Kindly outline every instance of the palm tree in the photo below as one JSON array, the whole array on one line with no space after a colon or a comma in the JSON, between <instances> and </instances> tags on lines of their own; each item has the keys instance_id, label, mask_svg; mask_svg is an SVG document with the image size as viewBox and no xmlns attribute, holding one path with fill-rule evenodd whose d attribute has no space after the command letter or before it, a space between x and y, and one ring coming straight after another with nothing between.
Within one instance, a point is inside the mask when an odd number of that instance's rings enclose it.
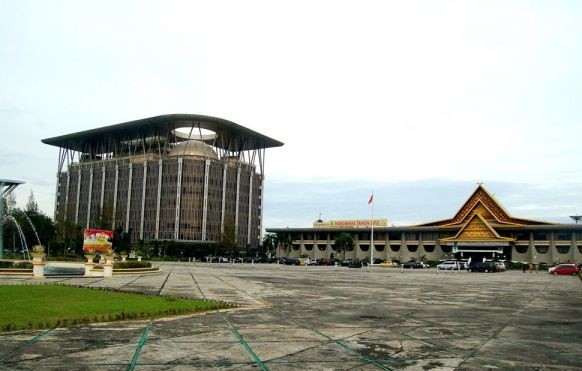
<instances>
[{"instance_id":1,"label":"palm tree","mask_svg":"<svg viewBox=\"0 0 582 371\"><path fill-rule=\"evenodd\" d=\"M335 242L335 248L339 253L339 251L343 252L343 257L345 260L345 251L350 249L354 247L354 242L352 237L350 233L342 232L336 237Z\"/></svg>"},{"instance_id":2,"label":"palm tree","mask_svg":"<svg viewBox=\"0 0 582 371\"><path fill-rule=\"evenodd\" d=\"M270 257L271 250L275 248L277 246L278 242L278 237L276 233L266 233L263 239L263 246L266 251L267 255Z\"/></svg>"},{"instance_id":3,"label":"palm tree","mask_svg":"<svg viewBox=\"0 0 582 371\"><path fill-rule=\"evenodd\" d=\"M292 242L289 233L283 232L280 232L276 233L276 239L277 245L283 247L286 251L292 244Z\"/></svg>"}]
</instances>

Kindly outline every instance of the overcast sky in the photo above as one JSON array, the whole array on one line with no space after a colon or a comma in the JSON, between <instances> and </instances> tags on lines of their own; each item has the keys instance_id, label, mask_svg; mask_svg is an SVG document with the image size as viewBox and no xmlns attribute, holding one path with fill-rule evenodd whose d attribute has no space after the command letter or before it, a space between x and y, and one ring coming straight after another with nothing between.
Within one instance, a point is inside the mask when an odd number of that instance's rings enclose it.
<instances>
[{"instance_id":1,"label":"overcast sky","mask_svg":"<svg viewBox=\"0 0 582 371\"><path fill-rule=\"evenodd\" d=\"M450 217L481 181L516 216L568 222L568 215L582 212L582 2L578 1L242 1L0 1L0 177L27 181L16 193L21 206L32 188L41 209L53 216L58 149L42 144L40 139L167 113L195 113L225 118L286 143L284 147L267 150L265 209L265 227L307 226L322 213L324 218L370 218L367 199L375 191L375 215L400 225Z\"/></svg>"}]
</instances>

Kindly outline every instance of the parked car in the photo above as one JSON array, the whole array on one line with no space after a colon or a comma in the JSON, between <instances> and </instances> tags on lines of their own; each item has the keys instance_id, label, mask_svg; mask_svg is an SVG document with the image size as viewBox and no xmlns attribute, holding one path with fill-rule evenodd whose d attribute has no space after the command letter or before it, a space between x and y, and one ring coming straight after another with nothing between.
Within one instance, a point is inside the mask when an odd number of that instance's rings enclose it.
<instances>
[{"instance_id":1,"label":"parked car","mask_svg":"<svg viewBox=\"0 0 582 371\"><path fill-rule=\"evenodd\" d=\"M398 267L398 264L391 261L385 261L381 263L380 262L379 266L385 268L394 268Z\"/></svg>"},{"instance_id":2,"label":"parked car","mask_svg":"<svg viewBox=\"0 0 582 371\"><path fill-rule=\"evenodd\" d=\"M575 264L560 264L556 266L549 268L548 271L550 274L559 275L557 274L564 275L576 275L580 271L580 267Z\"/></svg>"},{"instance_id":3,"label":"parked car","mask_svg":"<svg viewBox=\"0 0 582 371\"><path fill-rule=\"evenodd\" d=\"M305 262L305 264L311 266L318 265L318 263L316 259L314 258L307 258Z\"/></svg>"},{"instance_id":4,"label":"parked car","mask_svg":"<svg viewBox=\"0 0 582 371\"><path fill-rule=\"evenodd\" d=\"M437 265L437 270L459 270L461 269L461 265L459 261L449 260L448 261L444 261L443 263Z\"/></svg>"},{"instance_id":5,"label":"parked car","mask_svg":"<svg viewBox=\"0 0 582 371\"><path fill-rule=\"evenodd\" d=\"M506 271L506 267L504 263L505 262L501 262L497 261L499 262L494 262L496 269L497 272L502 272Z\"/></svg>"},{"instance_id":6,"label":"parked car","mask_svg":"<svg viewBox=\"0 0 582 371\"><path fill-rule=\"evenodd\" d=\"M353 259L355 260L351 260L350 264L347 266L350 268L362 268L362 261L358 259Z\"/></svg>"},{"instance_id":7,"label":"parked car","mask_svg":"<svg viewBox=\"0 0 582 371\"><path fill-rule=\"evenodd\" d=\"M428 267L424 263L412 260L402 264L402 268L407 269L420 269Z\"/></svg>"},{"instance_id":8,"label":"parked car","mask_svg":"<svg viewBox=\"0 0 582 371\"><path fill-rule=\"evenodd\" d=\"M341 261L340 265L343 266L348 267L352 263L353 259L346 259L342 261Z\"/></svg>"},{"instance_id":9,"label":"parked car","mask_svg":"<svg viewBox=\"0 0 582 371\"><path fill-rule=\"evenodd\" d=\"M483 272L487 273L492 272L496 272L498 271L496 266L494 262L486 261L484 262L474 262L470 264L466 269L470 272Z\"/></svg>"},{"instance_id":10,"label":"parked car","mask_svg":"<svg viewBox=\"0 0 582 371\"><path fill-rule=\"evenodd\" d=\"M295 265L299 266L300 264L300 259L298 258L287 258L285 264L288 265Z\"/></svg>"},{"instance_id":11,"label":"parked car","mask_svg":"<svg viewBox=\"0 0 582 371\"><path fill-rule=\"evenodd\" d=\"M331 258L322 258L318 259L318 265L325 266L331 266L335 265L335 260Z\"/></svg>"}]
</instances>

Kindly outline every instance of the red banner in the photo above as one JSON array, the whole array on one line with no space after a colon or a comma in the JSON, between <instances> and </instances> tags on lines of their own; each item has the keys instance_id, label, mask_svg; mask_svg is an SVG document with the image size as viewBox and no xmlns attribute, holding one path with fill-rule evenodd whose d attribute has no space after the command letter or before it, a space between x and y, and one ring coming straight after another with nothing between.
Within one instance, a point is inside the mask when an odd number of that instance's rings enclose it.
<instances>
[{"instance_id":1,"label":"red banner","mask_svg":"<svg viewBox=\"0 0 582 371\"><path fill-rule=\"evenodd\" d=\"M113 231L108 230L86 229L84 231L84 238L83 249L84 251L101 252L105 252L112 249L112 245Z\"/></svg>"}]
</instances>

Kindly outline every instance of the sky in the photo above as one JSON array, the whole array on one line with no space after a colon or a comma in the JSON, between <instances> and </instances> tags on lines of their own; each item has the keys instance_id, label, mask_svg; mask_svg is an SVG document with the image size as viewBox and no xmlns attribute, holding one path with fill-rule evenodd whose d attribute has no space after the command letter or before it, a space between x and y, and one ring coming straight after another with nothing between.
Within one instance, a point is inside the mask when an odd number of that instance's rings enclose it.
<instances>
[{"instance_id":1,"label":"sky","mask_svg":"<svg viewBox=\"0 0 582 371\"><path fill-rule=\"evenodd\" d=\"M20 207L25 204L31 189L42 211L53 215L58 149L41 143L41 139L162 114L193 113L224 118L286 143L283 147L267 149L264 221L266 227L308 227L321 214L324 219L370 218L369 195L375 194L374 215L398 226L451 217L480 182L515 216L566 222L571 214L582 213L582 104L582 1L108 1L42 1L0 0L0 178L26 181L15 193Z\"/></svg>"}]
</instances>

